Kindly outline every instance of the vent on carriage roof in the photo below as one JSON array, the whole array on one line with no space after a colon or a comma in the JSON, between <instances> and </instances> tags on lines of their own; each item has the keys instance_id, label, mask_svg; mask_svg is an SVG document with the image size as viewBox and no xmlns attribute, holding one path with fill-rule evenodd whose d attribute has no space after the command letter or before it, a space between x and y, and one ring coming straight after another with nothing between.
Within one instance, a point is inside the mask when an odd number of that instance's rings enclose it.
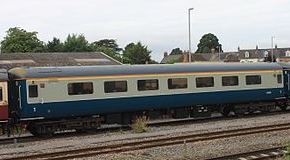
<instances>
[{"instance_id":1,"label":"vent on carriage roof","mask_svg":"<svg viewBox=\"0 0 290 160\"><path fill-rule=\"evenodd\" d=\"M18 64L31 63L35 63L35 61L28 59L26 60L0 60L0 64Z\"/></svg>"}]
</instances>

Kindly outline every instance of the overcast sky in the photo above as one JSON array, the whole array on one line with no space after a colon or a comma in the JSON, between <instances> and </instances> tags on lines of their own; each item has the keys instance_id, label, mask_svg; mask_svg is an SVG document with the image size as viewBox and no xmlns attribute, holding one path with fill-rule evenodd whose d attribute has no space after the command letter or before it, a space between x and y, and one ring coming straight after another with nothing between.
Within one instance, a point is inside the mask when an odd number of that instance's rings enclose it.
<instances>
[{"instance_id":1,"label":"overcast sky","mask_svg":"<svg viewBox=\"0 0 290 160\"><path fill-rule=\"evenodd\" d=\"M83 33L90 42L101 39L109 38L116 39L118 44L122 47L131 42L136 42L140 41L147 46L152 52L152 58L158 61L162 59L164 50L170 52L172 48L179 47L183 50L188 50L188 21L187 8L194 7L192 14L192 40L193 50L196 50L197 43L203 34L208 33L214 33L219 38L220 42L223 46L224 51L236 51L238 46L245 48L254 48L258 44L260 48L271 47L271 36L275 36L275 42L280 47L290 47L290 0L103 0L105 1L97 0L0 0L0 41L5 35L7 30L11 27L20 27L29 31L37 31L40 39L46 42L54 37L58 37L63 40L70 33Z\"/></svg>"}]
</instances>

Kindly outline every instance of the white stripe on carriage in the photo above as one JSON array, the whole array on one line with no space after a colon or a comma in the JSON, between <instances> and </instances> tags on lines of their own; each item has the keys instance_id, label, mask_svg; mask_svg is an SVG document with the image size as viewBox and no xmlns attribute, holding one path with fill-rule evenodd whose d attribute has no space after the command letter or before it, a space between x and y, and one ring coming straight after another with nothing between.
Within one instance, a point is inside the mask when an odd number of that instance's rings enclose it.
<instances>
[{"instance_id":1,"label":"white stripe on carriage","mask_svg":"<svg viewBox=\"0 0 290 160\"><path fill-rule=\"evenodd\" d=\"M45 117L35 117L31 118L25 118L19 119L22 121L35 120L45 119L43 118Z\"/></svg>"}]
</instances>

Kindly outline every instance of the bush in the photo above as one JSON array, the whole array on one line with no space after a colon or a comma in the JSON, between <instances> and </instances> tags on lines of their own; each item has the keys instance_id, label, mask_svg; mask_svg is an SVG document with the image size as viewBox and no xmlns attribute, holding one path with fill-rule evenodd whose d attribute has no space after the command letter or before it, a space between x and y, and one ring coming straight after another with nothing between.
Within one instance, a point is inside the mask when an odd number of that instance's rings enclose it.
<instances>
[{"instance_id":1,"label":"bush","mask_svg":"<svg viewBox=\"0 0 290 160\"><path fill-rule=\"evenodd\" d=\"M147 122L148 124L148 118L145 116L140 116L142 117L137 117L133 123L131 127L135 133L141 133L146 132L148 131L148 127Z\"/></svg>"}]
</instances>

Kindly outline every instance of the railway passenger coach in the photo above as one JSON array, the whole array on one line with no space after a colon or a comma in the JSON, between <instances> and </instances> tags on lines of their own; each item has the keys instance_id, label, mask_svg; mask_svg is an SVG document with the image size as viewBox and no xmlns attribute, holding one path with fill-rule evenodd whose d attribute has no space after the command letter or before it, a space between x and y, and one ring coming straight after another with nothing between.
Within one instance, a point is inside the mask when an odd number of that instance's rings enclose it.
<instances>
[{"instance_id":1,"label":"railway passenger coach","mask_svg":"<svg viewBox=\"0 0 290 160\"><path fill-rule=\"evenodd\" d=\"M96 128L102 123L128 123L134 115L141 114L145 114L150 117L159 116L171 116L174 118L180 118L191 117L208 114L214 111L220 112L227 116L233 110L236 114L241 113L258 111L270 111L274 107L279 106L284 109L287 103L286 98L287 89L285 89L287 78L283 78L283 68L280 64L268 63L252 64L230 63L225 64L185 64L163 65L133 65L111 66L55 67L29 68L16 68L9 71L11 82L11 101L13 101L11 109L15 115L20 121L29 123L28 128L33 134L42 134L49 133L64 129L73 129Z\"/></svg>"},{"instance_id":2,"label":"railway passenger coach","mask_svg":"<svg viewBox=\"0 0 290 160\"><path fill-rule=\"evenodd\" d=\"M8 118L8 75L7 70L1 69L0 72L0 122L7 122Z\"/></svg>"}]
</instances>

